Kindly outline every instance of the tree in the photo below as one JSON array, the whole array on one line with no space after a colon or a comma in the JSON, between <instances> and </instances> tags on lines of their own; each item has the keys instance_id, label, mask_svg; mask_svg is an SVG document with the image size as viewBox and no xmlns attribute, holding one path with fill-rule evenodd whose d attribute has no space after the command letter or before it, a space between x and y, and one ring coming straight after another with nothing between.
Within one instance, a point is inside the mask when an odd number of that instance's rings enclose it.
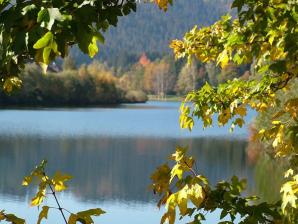
<instances>
[{"instance_id":1,"label":"tree","mask_svg":"<svg viewBox=\"0 0 298 224\"><path fill-rule=\"evenodd\" d=\"M191 64L186 63L179 73L178 79L176 85L177 92L180 94L185 94L191 91L197 90L200 87L207 81L207 75L205 69L202 64L196 61L195 61Z\"/></svg>"},{"instance_id":2,"label":"tree","mask_svg":"<svg viewBox=\"0 0 298 224\"><path fill-rule=\"evenodd\" d=\"M81 51L93 58L97 54L98 50L97 42L105 43L102 33L106 31L111 25L116 26L118 21L118 17L127 15L132 11L136 11L136 3L134 0L120 1L116 0L90 1L83 1L79 0L69 1L40 1L36 2L35 0L24 1L0 0L0 72L1 84L6 92L10 92L15 87L21 86L21 80L17 77L27 61L35 61L40 64L44 72L46 72L48 64L58 56L64 57L68 55L68 48L77 43Z\"/></svg>"},{"instance_id":3,"label":"tree","mask_svg":"<svg viewBox=\"0 0 298 224\"><path fill-rule=\"evenodd\" d=\"M178 207L182 218L188 215L194 217L193 223L200 223L205 217L201 210L213 212L217 207L221 209L221 219L229 214L232 221L224 223L233 223L236 214L240 215L243 223L297 223L298 217L297 203L298 195L298 110L298 98L294 97L283 102L279 101L277 94L287 90L288 86L297 79L298 73L298 26L298 1L276 0L234 0L231 7L237 9L237 18L233 19L230 15L223 16L220 20L208 27L199 28L195 27L184 36L183 40L173 40L171 45L177 58L188 57L189 61L194 55L203 62L214 62L224 68L232 62L238 64L253 64L256 76L248 81L239 79L232 80L215 87L206 84L199 90L188 94L181 106L180 124L182 128L192 129L196 118L202 120L204 128L212 125L214 121L214 115L217 114L217 122L221 127L231 121L231 131L236 125L242 127L248 106L259 112L265 111L269 108L276 108L276 112L270 119L270 123L263 126L255 137L272 145L272 153L277 157L284 157L288 162L288 170L285 174L285 182L281 189L281 202L273 205L263 203L254 205L249 202L250 198L242 198L239 191L243 189L241 182L234 177L230 183L226 182L220 183L213 190L205 178L195 172L193 158L186 155L185 149L178 148L172 159L177 163L172 169L166 165L159 167L152 177L154 191L163 196L159 204L167 204L167 210L162 219L161 224L168 220L170 224L175 222L176 207ZM168 6L168 0L159 0L160 7L166 10Z\"/></svg>"},{"instance_id":4,"label":"tree","mask_svg":"<svg viewBox=\"0 0 298 224\"><path fill-rule=\"evenodd\" d=\"M196 64L194 63L190 65L189 64L185 64L185 65L181 70L179 74L176 86L177 93L181 94L185 94L191 91L193 91L197 89L197 83L198 79L197 74L198 73Z\"/></svg>"},{"instance_id":5,"label":"tree","mask_svg":"<svg viewBox=\"0 0 298 224\"><path fill-rule=\"evenodd\" d=\"M119 78L119 81L120 87L126 90L144 90L144 85L143 81L144 77L144 68L140 63L133 65L130 69Z\"/></svg>"},{"instance_id":6,"label":"tree","mask_svg":"<svg viewBox=\"0 0 298 224\"><path fill-rule=\"evenodd\" d=\"M218 77L218 81L219 83L223 83L229 80L231 80L235 78L238 78L240 76L240 72L238 67L234 64L233 63L229 63L228 65L221 69L221 71Z\"/></svg>"},{"instance_id":7,"label":"tree","mask_svg":"<svg viewBox=\"0 0 298 224\"><path fill-rule=\"evenodd\" d=\"M207 63L205 66L208 76L209 83L213 86L217 86L218 82L218 81L217 77L220 72L220 69L214 64L216 63Z\"/></svg>"},{"instance_id":8,"label":"tree","mask_svg":"<svg viewBox=\"0 0 298 224\"><path fill-rule=\"evenodd\" d=\"M164 59L160 60L158 60L145 66L144 79L144 86L145 90L149 92L157 95L162 98L164 98L166 94L174 88L175 82L175 76L171 71L171 67L169 63Z\"/></svg>"}]
</instances>

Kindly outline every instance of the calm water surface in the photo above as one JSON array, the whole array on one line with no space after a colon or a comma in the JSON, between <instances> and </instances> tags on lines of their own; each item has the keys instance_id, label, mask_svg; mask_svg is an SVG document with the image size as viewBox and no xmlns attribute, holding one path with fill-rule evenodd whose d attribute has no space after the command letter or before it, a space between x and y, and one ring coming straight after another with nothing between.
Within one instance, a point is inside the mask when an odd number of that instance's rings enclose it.
<instances>
[{"instance_id":1,"label":"calm water surface","mask_svg":"<svg viewBox=\"0 0 298 224\"><path fill-rule=\"evenodd\" d=\"M44 109L10 109L0 110L0 211L2 207L9 212L13 212L26 219L28 223L36 223L38 212L37 208L29 208L29 201L35 191L33 188L25 189L20 186L23 176L29 173L31 169L45 157L48 161L48 172L52 173L57 169L71 174L75 177L70 183L70 189L65 193L59 195L63 206L74 212L95 207L100 207L108 213L95 219L97 223L139 223L150 224L159 223L162 212L157 209L155 205L157 199L148 189L150 175L156 167L162 164L175 149L176 145L188 146L198 161L198 170L210 179L212 183L220 180L229 178L235 174L253 181L253 168L249 164L245 154L247 130L244 128L237 131L238 135L230 134L227 128L214 127L203 131L199 122L193 132L179 129L178 118L179 102L149 102L145 104L131 105L124 105L112 108ZM48 223L63 223L58 212L53 211L48 215L51 217ZM253 117L255 113L251 112L247 118L248 123ZM50 205L55 205L53 201L49 198L46 202ZM213 223L216 218L213 214L209 223Z\"/></svg>"}]
</instances>

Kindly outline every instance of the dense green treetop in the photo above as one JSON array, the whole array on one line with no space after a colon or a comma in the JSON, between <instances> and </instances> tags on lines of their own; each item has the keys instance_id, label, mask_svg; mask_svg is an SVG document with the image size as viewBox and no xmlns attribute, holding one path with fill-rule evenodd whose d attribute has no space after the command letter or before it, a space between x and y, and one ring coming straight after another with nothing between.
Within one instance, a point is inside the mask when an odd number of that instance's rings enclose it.
<instances>
[{"instance_id":1,"label":"dense green treetop","mask_svg":"<svg viewBox=\"0 0 298 224\"><path fill-rule=\"evenodd\" d=\"M45 0L41 1L31 0L27 1L23 0L18 0L14 1L8 0L0 0L0 73L1 83L6 91L11 91L14 86L21 83L17 76L26 62L34 60L40 64L45 71L49 63L58 56L65 57L68 53L68 47L72 45L77 44L82 51L92 57L98 52L97 40L103 44L104 40L102 33L106 31L110 25L117 26L118 18L136 10L136 2L133 0L122 1L114 0L74 0L70 1L54 0Z\"/></svg>"}]
</instances>

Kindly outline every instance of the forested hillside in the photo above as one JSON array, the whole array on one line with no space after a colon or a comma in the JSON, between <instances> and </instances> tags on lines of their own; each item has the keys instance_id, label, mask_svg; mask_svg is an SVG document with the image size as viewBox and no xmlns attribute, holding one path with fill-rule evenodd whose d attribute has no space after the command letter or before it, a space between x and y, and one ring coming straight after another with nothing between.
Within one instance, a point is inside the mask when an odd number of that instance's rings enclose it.
<instances>
[{"instance_id":1,"label":"forested hillside","mask_svg":"<svg viewBox=\"0 0 298 224\"><path fill-rule=\"evenodd\" d=\"M95 58L108 62L110 66L117 67L125 67L136 62L144 51L150 59L153 60L171 52L168 47L170 40L177 38L181 38L183 34L197 24L200 26L209 25L215 21L229 10L230 6L230 0L212 0L214 1L201 0L176 0L166 13L161 13L155 4L146 4L142 3L138 4L138 8L137 12L121 19L118 24L117 28L113 28L105 35L106 41L105 45L100 47L100 52ZM83 55L77 48L73 48L72 53L78 64L87 63L92 60L87 55Z\"/></svg>"}]
</instances>

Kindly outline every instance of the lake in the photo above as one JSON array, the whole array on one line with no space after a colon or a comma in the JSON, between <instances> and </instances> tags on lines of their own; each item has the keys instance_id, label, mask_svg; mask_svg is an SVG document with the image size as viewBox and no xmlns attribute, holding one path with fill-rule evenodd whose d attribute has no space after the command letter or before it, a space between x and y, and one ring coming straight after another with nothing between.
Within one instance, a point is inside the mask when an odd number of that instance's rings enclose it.
<instances>
[{"instance_id":1,"label":"lake","mask_svg":"<svg viewBox=\"0 0 298 224\"><path fill-rule=\"evenodd\" d=\"M228 127L219 128L215 127L203 130L200 122L196 123L195 129L191 132L179 129L179 102L149 102L142 104L130 104L106 108L75 108L9 109L0 110L0 208L26 219L28 223L36 223L39 209L29 206L30 199L35 192L35 188L24 189L21 185L23 176L28 175L33 168L45 157L48 161L47 171L51 174L57 170L71 174L74 178L69 182L70 188L64 193L58 194L62 206L73 212L95 207L99 207L106 211L105 215L95 218L96 223L106 224L110 223L149 224L159 223L162 212L156 208L157 197L147 188L150 183L150 176L156 167L164 163L170 154L174 152L177 145L188 146L192 155L197 159L197 167L200 173L204 174L214 183L219 180L228 179L234 175L247 178L253 189L254 167L250 165L246 156L247 136L247 128L236 129L236 133L229 133ZM49 223L64 223L58 211L49 211ZM256 114L250 110L247 123L253 119ZM45 201L49 205L55 206L54 201L50 197ZM217 218L212 214L208 223L213 223Z\"/></svg>"}]
</instances>

